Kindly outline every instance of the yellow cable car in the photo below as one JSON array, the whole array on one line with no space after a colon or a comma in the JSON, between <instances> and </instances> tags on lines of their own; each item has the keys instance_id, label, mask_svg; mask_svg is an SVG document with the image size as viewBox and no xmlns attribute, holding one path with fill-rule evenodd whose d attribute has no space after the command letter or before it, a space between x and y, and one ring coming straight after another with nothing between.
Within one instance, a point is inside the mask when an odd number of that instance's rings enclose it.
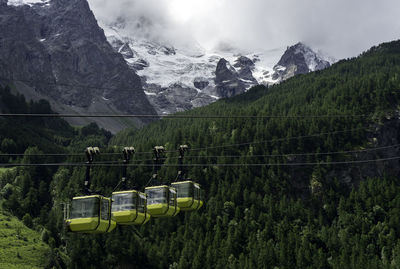
<instances>
[{"instance_id":1,"label":"yellow cable car","mask_svg":"<svg viewBox=\"0 0 400 269\"><path fill-rule=\"evenodd\" d=\"M202 207L203 203L202 198L200 185L190 180L186 180L188 181L183 181L171 183L172 187L176 188L177 192L177 203L179 207L182 211L188 211L197 210Z\"/></svg>"},{"instance_id":2,"label":"yellow cable car","mask_svg":"<svg viewBox=\"0 0 400 269\"><path fill-rule=\"evenodd\" d=\"M166 217L175 216L181 211L177 204L177 196L176 189L172 187L169 187L165 185L160 186L146 187L145 192L148 198L147 203L147 209L149 214L153 217Z\"/></svg>"},{"instance_id":3,"label":"yellow cable car","mask_svg":"<svg viewBox=\"0 0 400 269\"><path fill-rule=\"evenodd\" d=\"M179 162L179 168L177 178L178 181L171 184L172 187L176 188L177 192L177 201L179 208L183 211L190 211L197 210L203 206L202 191L199 184L194 182L190 180L184 180L183 160L185 152L189 150L189 147L186 145L180 145L179 150L180 155L178 160Z\"/></svg>"},{"instance_id":4,"label":"yellow cable car","mask_svg":"<svg viewBox=\"0 0 400 269\"><path fill-rule=\"evenodd\" d=\"M88 196L84 196L74 197L72 201L72 206L70 215L69 219L66 220L66 224L69 231L75 232L94 233L101 233L110 232L115 229L116 223L114 219L111 214L111 199L100 195L92 195Z\"/></svg>"},{"instance_id":5,"label":"yellow cable car","mask_svg":"<svg viewBox=\"0 0 400 269\"><path fill-rule=\"evenodd\" d=\"M101 233L110 232L115 229L116 223L111 213L111 209L112 199L99 195L90 195L91 191L89 188L90 186L90 171L94 156L100 153L98 147L88 147L85 151L87 157L86 176L84 184L84 191L87 196L80 196L72 198L72 205L69 218L65 220L65 223L68 231L74 232L91 233Z\"/></svg>"},{"instance_id":6,"label":"yellow cable car","mask_svg":"<svg viewBox=\"0 0 400 269\"><path fill-rule=\"evenodd\" d=\"M145 193L139 192L135 190L130 190L126 191L112 192L112 198L113 202L112 207L112 214L118 224L123 225L132 225L130 224L138 225L142 225L146 223L150 220L150 215L147 211L147 198Z\"/></svg>"}]
</instances>

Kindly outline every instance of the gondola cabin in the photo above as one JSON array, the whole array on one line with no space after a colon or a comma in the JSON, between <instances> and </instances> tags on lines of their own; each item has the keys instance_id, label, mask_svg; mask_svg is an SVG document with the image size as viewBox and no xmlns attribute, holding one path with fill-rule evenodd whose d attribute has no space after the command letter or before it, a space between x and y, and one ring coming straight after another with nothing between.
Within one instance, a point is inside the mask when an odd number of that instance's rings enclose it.
<instances>
[{"instance_id":1,"label":"gondola cabin","mask_svg":"<svg viewBox=\"0 0 400 269\"><path fill-rule=\"evenodd\" d=\"M142 225L146 223L150 220L150 215L147 211L147 198L145 193L139 192L135 190L129 190L125 191L113 192L112 197L113 201L112 208L112 213L117 223L121 225Z\"/></svg>"},{"instance_id":2,"label":"gondola cabin","mask_svg":"<svg viewBox=\"0 0 400 269\"><path fill-rule=\"evenodd\" d=\"M86 196L74 197L72 201L71 210L69 219L66 220L66 224L69 231L73 232L92 233L103 233L110 232L115 229L116 223L111 213L111 199L100 195L92 195Z\"/></svg>"},{"instance_id":3,"label":"gondola cabin","mask_svg":"<svg viewBox=\"0 0 400 269\"><path fill-rule=\"evenodd\" d=\"M169 187L165 185L160 186L146 187L145 190L148 199L147 202L147 207L148 211L152 217L166 217L175 216L181 211L177 204L177 196L176 189L172 187Z\"/></svg>"},{"instance_id":4,"label":"gondola cabin","mask_svg":"<svg viewBox=\"0 0 400 269\"><path fill-rule=\"evenodd\" d=\"M177 201L179 208L183 211L189 211L198 210L203 204L200 185L199 184L189 180L187 181L176 182L171 184L177 191Z\"/></svg>"}]
</instances>

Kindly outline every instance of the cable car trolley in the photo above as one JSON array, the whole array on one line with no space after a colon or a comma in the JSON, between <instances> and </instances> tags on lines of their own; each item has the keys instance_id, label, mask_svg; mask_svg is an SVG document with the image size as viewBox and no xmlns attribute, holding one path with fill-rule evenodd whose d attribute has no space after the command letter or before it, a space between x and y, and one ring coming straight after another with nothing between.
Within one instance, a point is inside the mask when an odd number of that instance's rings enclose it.
<instances>
[{"instance_id":1,"label":"cable car trolley","mask_svg":"<svg viewBox=\"0 0 400 269\"><path fill-rule=\"evenodd\" d=\"M85 196L73 197L70 215L66 222L67 230L71 232L92 233L103 233L110 232L115 229L116 223L111 213L111 205L112 201L111 199L98 194L92 195L90 188L90 169L95 155L99 154L99 149L96 147L88 147L85 151L87 157L86 176L84 187Z\"/></svg>"},{"instance_id":2,"label":"cable car trolley","mask_svg":"<svg viewBox=\"0 0 400 269\"><path fill-rule=\"evenodd\" d=\"M199 184L189 179L184 180L183 162L183 158L185 153L188 149L188 145L181 145L179 149L180 156L179 157L179 169L177 178L177 182L172 183L171 186L177 190L177 201L179 208L183 211L190 211L197 210L202 207L203 203L202 198L202 191Z\"/></svg>"},{"instance_id":3,"label":"cable car trolley","mask_svg":"<svg viewBox=\"0 0 400 269\"><path fill-rule=\"evenodd\" d=\"M152 217L168 217L175 216L181 211L177 203L177 193L175 188L170 186L164 185L158 185L156 186L146 187L145 192L148 198L147 203L147 208ZM163 163L160 161L160 157L164 154L165 150L163 146L156 146L153 151L154 153L154 172L151 180L156 181L158 176L157 171L159 166Z\"/></svg>"},{"instance_id":4,"label":"cable car trolley","mask_svg":"<svg viewBox=\"0 0 400 269\"><path fill-rule=\"evenodd\" d=\"M118 224L123 225L142 225L146 223L150 220L150 215L147 211L147 198L145 193L140 192L136 190L126 190L127 169L127 165L131 157L134 153L134 147L125 147L123 150L124 159L123 174L121 182L123 183L122 191L113 192L112 195L113 204L112 205L112 214Z\"/></svg>"}]
</instances>

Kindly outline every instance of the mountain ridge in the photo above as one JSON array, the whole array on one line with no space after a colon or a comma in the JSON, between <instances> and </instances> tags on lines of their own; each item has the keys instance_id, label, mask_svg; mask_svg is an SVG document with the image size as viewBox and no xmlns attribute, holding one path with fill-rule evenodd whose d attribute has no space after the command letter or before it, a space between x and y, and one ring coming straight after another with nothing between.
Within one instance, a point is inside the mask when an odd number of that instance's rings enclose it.
<instances>
[{"instance_id":1,"label":"mountain ridge","mask_svg":"<svg viewBox=\"0 0 400 269\"><path fill-rule=\"evenodd\" d=\"M99 28L96 20L86 0L52 0L28 5L3 5L0 9L1 15L11 19L4 19L0 21L1 30L3 34L2 38L5 42L0 51L0 75L3 81L21 81L15 84L15 90L19 90L30 98L37 99L47 97L55 110L62 113L88 113L95 112L135 114L156 114L144 94L140 78L128 67L120 54L114 51L105 38L103 30ZM84 119L69 119L70 123L81 124L96 121L101 126L115 132L130 125L139 126L149 121L141 119L134 119L125 121L105 119Z\"/></svg>"},{"instance_id":2,"label":"mountain ridge","mask_svg":"<svg viewBox=\"0 0 400 269\"><path fill-rule=\"evenodd\" d=\"M302 43L298 43L294 46L267 51L248 53L227 45L221 45L217 50L207 51L198 44L189 42L186 46L179 46L175 47L168 42L164 43L160 40L152 41L148 36L144 38L129 31L130 23L138 22L134 19L118 18L116 23L106 24L100 21L100 26L104 29L107 39L116 51L122 54L129 66L141 76L146 95L159 114L169 114L209 104L220 98L224 98L245 92L251 87L259 84L270 85L278 83L292 76L326 68L331 63L321 55ZM220 80L222 66L218 64L221 59L225 59L234 70L228 78ZM304 59L300 59L287 54L303 54ZM295 60L285 63L282 57L290 57ZM144 24L136 31L145 31L146 24ZM181 98L183 90L190 93ZM195 85L201 85L200 89ZM269 66L271 62L275 64ZM222 83L229 80L230 82Z\"/></svg>"}]
</instances>

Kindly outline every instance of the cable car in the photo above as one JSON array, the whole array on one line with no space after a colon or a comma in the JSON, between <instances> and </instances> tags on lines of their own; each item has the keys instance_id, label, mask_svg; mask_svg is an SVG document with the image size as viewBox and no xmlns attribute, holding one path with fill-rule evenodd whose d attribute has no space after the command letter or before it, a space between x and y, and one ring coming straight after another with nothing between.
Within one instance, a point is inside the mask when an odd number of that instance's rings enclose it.
<instances>
[{"instance_id":1,"label":"cable car","mask_svg":"<svg viewBox=\"0 0 400 269\"><path fill-rule=\"evenodd\" d=\"M123 225L142 225L146 223L150 220L150 215L147 211L147 198L145 193L139 192L135 190L130 190L126 191L122 191L114 192L112 194L113 205L112 203L112 214L118 224Z\"/></svg>"},{"instance_id":2,"label":"cable car","mask_svg":"<svg viewBox=\"0 0 400 269\"><path fill-rule=\"evenodd\" d=\"M74 232L91 233L101 233L110 232L115 229L116 223L111 213L111 209L112 199L99 195L91 195L90 184L90 172L94 156L100 153L98 147L88 147L85 151L87 159L88 159L86 169L86 176L84 184L84 193L88 195L83 196L73 197L69 218L65 220L65 223L68 231Z\"/></svg>"},{"instance_id":3,"label":"cable car","mask_svg":"<svg viewBox=\"0 0 400 269\"><path fill-rule=\"evenodd\" d=\"M84 196L74 197L72 201L72 206L69 219L66 220L66 224L69 231L75 232L94 233L103 233L110 232L115 229L116 223L114 219L111 214L111 199L100 195L90 195L88 196Z\"/></svg>"},{"instance_id":4,"label":"cable car","mask_svg":"<svg viewBox=\"0 0 400 269\"><path fill-rule=\"evenodd\" d=\"M179 150L180 155L178 160L179 162L179 168L177 178L178 181L171 184L177 191L177 203L179 207L182 211L190 211L197 210L203 206L202 191L199 184L194 182L190 179L184 180L183 160L185 152L189 150L189 147L186 145L180 145Z\"/></svg>"},{"instance_id":5,"label":"cable car","mask_svg":"<svg viewBox=\"0 0 400 269\"><path fill-rule=\"evenodd\" d=\"M179 207L182 211L188 211L197 210L202 207L203 203L202 198L201 189L199 184L194 182L190 180L185 181L175 182L171 184L177 191L177 203Z\"/></svg>"},{"instance_id":6,"label":"cable car","mask_svg":"<svg viewBox=\"0 0 400 269\"><path fill-rule=\"evenodd\" d=\"M175 187L169 187L165 185L159 186L145 187L145 192L148 198L147 203L147 209L149 214L153 217L165 217L176 216L180 212L180 208L178 207L177 200L177 193Z\"/></svg>"}]
</instances>

